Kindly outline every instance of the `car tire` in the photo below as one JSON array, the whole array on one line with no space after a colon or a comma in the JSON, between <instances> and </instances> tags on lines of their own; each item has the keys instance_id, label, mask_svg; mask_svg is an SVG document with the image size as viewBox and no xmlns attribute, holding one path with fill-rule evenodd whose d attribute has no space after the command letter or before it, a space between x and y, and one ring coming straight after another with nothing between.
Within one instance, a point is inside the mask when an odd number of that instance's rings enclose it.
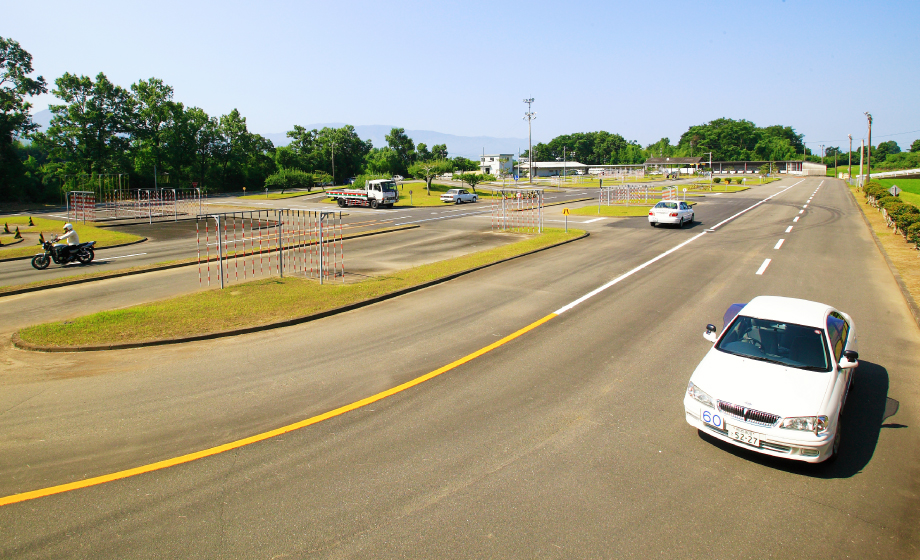
<instances>
[{"instance_id":1,"label":"car tire","mask_svg":"<svg viewBox=\"0 0 920 560\"><path fill-rule=\"evenodd\" d=\"M454 200L455 205L456 204L460 204L461 202L461 200L459 196Z\"/></svg>"},{"instance_id":2,"label":"car tire","mask_svg":"<svg viewBox=\"0 0 920 560\"><path fill-rule=\"evenodd\" d=\"M370 207L373 209L377 209L379 205L378 201L376 199L372 199L370 202Z\"/></svg>"},{"instance_id":3,"label":"car tire","mask_svg":"<svg viewBox=\"0 0 920 560\"><path fill-rule=\"evenodd\" d=\"M657 226L656 222L649 222L651 227L656 228L654 227L658 227Z\"/></svg>"},{"instance_id":4,"label":"car tire","mask_svg":"<svg viewBox=\"0 0 920 560\"><path fill-rule=\"evenodd\" d=\"M340 198L336 200L339 207L343 208L346 206L346 202L344 199Z\"/></svg>"}]
</instances>

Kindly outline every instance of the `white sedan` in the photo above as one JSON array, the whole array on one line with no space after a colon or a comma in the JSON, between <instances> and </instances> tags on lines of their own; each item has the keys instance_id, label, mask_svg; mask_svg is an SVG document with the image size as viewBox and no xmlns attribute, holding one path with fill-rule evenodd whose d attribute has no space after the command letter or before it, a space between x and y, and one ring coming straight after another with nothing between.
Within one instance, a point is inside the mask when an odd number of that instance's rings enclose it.
<instances>
[{"instance_id":1,"label":"white sedan","mask_svg":"<svg viewBox=\"0 0 920 560\"><path fill-rule=\"evenodd\" d=\"M694 217L694 212L691 206L684 201L662 200L655 205L649 212L648 219L651 226L655 227L659 224L677 224L680 228L685 224L692 224Z\"/></svg>"},{"instance_id":2,"label":"white sedan","mask_svg":"<svg viewBox=\"0 0 920 560\"><path fill-rule=\"evenodd\" d=\"M714 345L692 374L684 399L686 419L690 425L718 439L764 454L815 463L837 457L841 439L840 418L858 363L856 328L850 316L824 304L786 297L760 296L745 304L735 304L724 314L725 327L720 335L711 323L703 336Z\"/></svg>"},{"instance_id":3,"label":"white sedan","mask_svg":"<svg viewBox=\"0 0 920 560\"><path fill-rule=\"evenodd\" d=\"M440 196L440 201L445 202L453 203L457 204L465 202L477 202L479 197L475 194L461 188L462 189L450 189Z\"/></svg>"}]
</instances>

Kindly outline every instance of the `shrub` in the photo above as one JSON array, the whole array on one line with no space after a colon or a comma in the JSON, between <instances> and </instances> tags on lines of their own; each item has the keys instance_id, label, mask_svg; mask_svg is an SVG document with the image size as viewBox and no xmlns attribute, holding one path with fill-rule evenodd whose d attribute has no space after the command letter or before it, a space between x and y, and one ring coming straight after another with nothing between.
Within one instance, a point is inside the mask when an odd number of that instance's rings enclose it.
<instances>
[{"instance_id":1,"label":"shrub","mask_svg":"<svg viewBox=\"0 0 920 560\"><path fill-rule=\"evenodd\" d=\"M910 225L906 228L905 235L908 242L914 243L917 248L920 248L920 220Z\"/></svg>"},{"instance_id":2,"label":"shrub","mask_svg":"<svg viewBox=\"0 0 920 560\"><path fill-rule=\"evenodd\" d=\"M735 180L738 185L741 185L743 181L743 179L739 178Z\"/></svg>"},{"instance_id":3,"label":"shrub","mask_svg":"<svg viewBox=\"0 0 920 560\"><path fill-rule=\"evenodd\" d=\"M901 232L906 234L906 230L914 223L920 222L920 209L910 204L904 203L890 210L886 210L891 218L895 223L897 227Z\"/></svg>"},{"instance_id":4,"label":"shrub","mask_svg":"<svg viewBox=\"0 0 920 560\"><path fill-rule=\"evenodd\" d=\"M885 208L885 204L890 203L888 202L894 201L901 202L897 198L890 195L891 194L887 194L876 198L876 206L880 208Z\"/></svg>"},{"instance_id":5,"label":"shrub","mask_svg":"<svg viewBox=\"0 0 920 560\"><path fill-rule=\"evenodd\" d=\"M884 188L877 184L875 185L867 185L864 191L867 197L871 196L877 198L884 196L887 192Z\"/></svg>"},{"instance_id":6,"label":"shrub","mask_svg":"<svg viewBox=\"0 0 920 560\"><path fill-rule=\"evenodd\" d=\"M713 183L715 183L717 184L721 182L721 178L717 177L716 177L712 179Z\"/></svg>"}]
</instances>

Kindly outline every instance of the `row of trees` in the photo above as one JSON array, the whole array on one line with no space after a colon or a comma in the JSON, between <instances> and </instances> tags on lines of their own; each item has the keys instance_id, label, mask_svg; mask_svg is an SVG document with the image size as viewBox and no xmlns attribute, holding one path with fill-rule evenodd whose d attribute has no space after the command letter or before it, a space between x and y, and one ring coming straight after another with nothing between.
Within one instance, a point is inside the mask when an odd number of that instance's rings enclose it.
<instances>
[{"instance_id":1,"label":"row of trees","mask_svg":"<svg viewBox=\"0 0 920 560\"><path fill-rule=\"evenodd\" d=\"M289 145L276 148L269 139L248 130L246 119L235 109L226 115L210 116L200 107L188 107L174 99L174 89L159 79L140 80L126 88L112 83L104 73L91 77L67 73L55 80L51 91L62 103L49 106L52 118L47 130L39 131L30 114L29 96L47 93L49 86L42 77L32 79L32 56L15 41L0 37L0 200L57 201L68 177L92 178L108 174L127 174L132 189L167 183L173 186L190 186L191 182L212 191L309 185L329 181L340 183L346 178L363 174L408 175L414 165L436 161L439 172L477 169L479 165L465 158L448 159L447 145L416 145L403 128L394 128L386 138L388 145L378 148L358 136L353 127L313 129L297 126L287 133Z\"/></svg>"}]
</instances>

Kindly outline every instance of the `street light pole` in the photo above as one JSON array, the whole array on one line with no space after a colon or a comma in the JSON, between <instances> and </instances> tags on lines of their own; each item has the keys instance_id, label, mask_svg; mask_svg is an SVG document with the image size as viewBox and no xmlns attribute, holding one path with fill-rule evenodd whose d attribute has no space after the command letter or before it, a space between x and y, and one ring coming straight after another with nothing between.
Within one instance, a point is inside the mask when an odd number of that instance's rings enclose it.
<instances>
[{"instance_id":1,"label":"street light pole","mask_svg":"<svg viewBox=\"0 0 920 560\"><path fill-rule=\"evenodd\" d=\"M848 160L848 180L852 180L852 135L848 134L849 143Z\"/></svg>"},{"instance_id":2,"label":"street light pole","mask_svg":"<svg viewBox=\"0 0 920 560\"><path fill-rule=\"evenodd\" d=\"M334 153L335 143L333 140L332 142L332 186L335 187L335 176L334 157Z\"/></svg>"},{"instance_id":3,"label":"street light pole","mask_svg":"<svg viewBox=\"0 0 920 560\"><path fill-rule=\"evenodd\" d=\"M868 145L867 162L866 177L867 183L871 178L871 139L872 125L873 119L871 113L865 112L868 122Z\"/></svg>"},{"instance_id":4,"label":"street light pole","mask_svg":"<svg viewBox=\"0 0 920 560\"><path fill-rule=\"evenodd\" d=\"M528 131L529 151L528 149L529 157L529 174L528 178L529 182L533 183L533 164L532 141L531 123L536 117L536 113L531 111L531 106L534 101L534 98L529 98L522 101L528 105L528 109L523 120L528 120Z\"/></svg>"}]
</instances>

